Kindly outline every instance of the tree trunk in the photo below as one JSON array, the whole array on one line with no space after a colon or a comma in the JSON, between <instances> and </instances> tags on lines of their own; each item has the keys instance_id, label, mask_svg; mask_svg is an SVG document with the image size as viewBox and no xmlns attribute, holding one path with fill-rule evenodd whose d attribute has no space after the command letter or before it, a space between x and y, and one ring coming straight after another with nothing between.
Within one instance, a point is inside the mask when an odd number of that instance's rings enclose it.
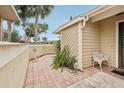
<instances>
[{"instance_id":1,"label":"tree trunk","mask_svg":"<svg viewBox=\"0 0 124 93\"><path fill-rule=\"evenodd\" d=\"M7 22L8 26L8 41L11 42L11 38L12 28L12 22L10 21Z\"/></svg>"},{"instance_id":2,"label":"tree trunk","mask_svg":"<svg viewBox=\"0 0 124 93\"><path fill-rule=\"evenodd\" d=\"M37 44L37 39L38 27L38 16L35 16L35 25L34 29L35 33L35 44Z\"/></svg>"},{"instance_id":3,"label":"tree trunk","mask_svg":"<svg viewBox=\"0 0 124 93\"><path fill-rule=\"evenodd\" d=\"M30 34L31 36L31 30L28 32L30 32L28 36L27 35L27 39L28 43L31 43L31 39Z\"/></svg>"}]
</instances>

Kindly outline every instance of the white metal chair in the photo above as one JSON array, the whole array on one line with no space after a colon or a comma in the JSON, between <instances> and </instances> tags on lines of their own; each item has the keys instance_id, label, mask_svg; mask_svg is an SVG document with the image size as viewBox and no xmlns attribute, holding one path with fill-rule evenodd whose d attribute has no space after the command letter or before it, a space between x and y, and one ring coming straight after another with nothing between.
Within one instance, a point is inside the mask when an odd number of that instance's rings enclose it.
<instances>
[{"instance_id":1,"label":"white metal chair","mask_svg":"<svg viewBox=\"0 0 124 93\"><path fill-rule=\"evenodd\" d=\"M96 61L99 65L100 67L101 72L102 70L102 63L106 61L107 63L108 61L108 67L109 65L109 57L104 55L105 54L101 54L97 52L94 52L93 55L93 68L95 64Z\"/></svg>"}]
</instances>

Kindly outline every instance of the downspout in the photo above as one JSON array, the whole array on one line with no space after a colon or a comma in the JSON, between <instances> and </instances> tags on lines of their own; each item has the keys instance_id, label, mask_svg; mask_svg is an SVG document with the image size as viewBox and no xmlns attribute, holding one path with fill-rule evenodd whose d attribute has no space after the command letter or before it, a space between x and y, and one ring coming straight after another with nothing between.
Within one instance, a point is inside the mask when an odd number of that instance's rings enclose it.
<instances>
[{"instance_id":1,"label":"downspout","mask_svg":"<svg viewBox=\"0 0 124 93\"><path fill-rule=\"evenodd\" d=\"M84 28L86 24L86 21L88 21L89 17L86 13L85 18L83 21L82 28Z\"/></svg>"},{"instance_id":2,"label":"downspout","mask_svg":"<svg viewBox=\"0 0 124 93\"><path fill-rule=\"evenodd\" d=\"M86 14L84 19L80 21L82 21L83 22L79 23L79 29L80 27L79 32L79 63L80 67L79 67L82 72L83 70L83 57L82 59L83 55L82 53L84 52L82 51L83 49L83 45L82 42L83 44L82 39L83 34L82 36L83 30L84 26L85 28L86 22L87 22L89 18L87 14ZM81 42L81 43L80 44L80 42Z\"/></svg>"}]
</instances>

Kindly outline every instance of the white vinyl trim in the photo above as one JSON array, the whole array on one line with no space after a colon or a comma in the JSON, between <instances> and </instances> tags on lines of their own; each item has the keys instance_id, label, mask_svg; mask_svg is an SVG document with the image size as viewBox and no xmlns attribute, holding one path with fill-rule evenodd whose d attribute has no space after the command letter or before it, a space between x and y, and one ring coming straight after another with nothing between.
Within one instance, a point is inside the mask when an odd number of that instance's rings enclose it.
<instances>
[{"instance_id":1,"label":"white vinyl trim","mask_svg":"<svg viewBox=\"0 0 124 93\"><path fill-rule=\"evenodd\" d=\"M78 66L77 64L78 70L79 68L82 72L83 70L83 65L82 60L83 62L82 55L82 46L83 48L82 41L82 23L80 21L78 24Z\"/></svg>"},{"instance_id":2,"label":"white vinyl trim","mask_svg":"<svg viewBox=\"0 0 124 93\"><path fill-rule=\"evenodd\" d=\"M58 28L54 33L57 33L55 34L59 33L64 29L68 27L81 21L85 19L85 16L83 15L81 15L75 18L70 21L69 21L63 25Z\"/></svg>"},{"instance_id":3,"label":"white vinyl trim","mask_svg":"<svg viewBox=\"0 0 124 93\"><path fill-rule=\"evenodd\" d=\"M88 13L89 17L92 17L98 14L99 14L107 10L110 9L116 6L115 5L105 5L105 6L103 5L103 6L101 6L96 9L93 10L93 11L91 11ZM103 8L103 9L102 8ZM102 9L102 10L101 9Z\"/></svg>"},{"instance_id":4,"label":"white vinyl trim","mask_svg":"<svg viewBox=\"0 0 124 93\"><path fill-rule=\"evenodd\" d=\"M116 22L116 32L115 30L116 34L115 32L116 42L116 67L118 68L119 67L118 64L119 64L118 57L118 51L119 53L118 49L118 45L119 41L118 43L119 38L118 40L119 36L119 32L118 34L119 30L118 29L118 25L120 22L124 22L124 20L120 20Z\"/></svg>"}]
</instances>

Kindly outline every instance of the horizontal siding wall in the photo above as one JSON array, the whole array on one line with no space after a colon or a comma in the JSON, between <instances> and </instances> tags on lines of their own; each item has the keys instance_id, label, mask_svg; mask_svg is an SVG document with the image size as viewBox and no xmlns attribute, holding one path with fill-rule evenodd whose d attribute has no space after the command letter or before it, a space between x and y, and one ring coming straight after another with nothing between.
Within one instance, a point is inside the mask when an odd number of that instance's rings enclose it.
<instances>
[{"instance_id":1,"label":"horizontal siding wall","mask_svg":"<svg viewBox=\"0 0 124 93\"><path fill-rule=\"evenodd\" d=\"M83 58L83 66L84 68L92 66L92 56L93 52L99 52L100 48L100 38L99 27L99 23L98 22L96 23L91 23L90 19L87 23L86 21L86 25L84 29L83 30L83 42L82 40L83 46L83 56L82 54Z\"/></svg>"},{"instance_id":2,"label":"horizontal siding wall","mask_svg":"<svg viewBox=\"0 0 124 93\"><path fill-rule=\"evenodd\" d=\"M82 51L83 55L82 53L83 61L82 59L83 64L83 68L84 68L92 66L92 56L93 52L100 52L105 54L106 55L110 56L110 61L111 66L116 66L116 33L116 22L120 20L124 20L124 16L123 15L121 16L116 16L110 17L100 21L92 23L91 20L90 20L86 22L86 26L83 29L82 38L82 42L83 46ZM67 28L62 31L61 32L61 41L62 47L66 46L68 45L70 49L72 55L78 56L78 24L76 24L72 26Z\"/></svg>"},{"instance_id":3,"label":"horizontal siding wall","mask_svg":"<svg viewBox=\"0 0 124 93\"><path fill-rule=\"evenodd\" d=\"M71 54L72 55L77 57L78 55L78 24L75 24L67 28L62 31L61 32L61 46L63 49L64 46L68 46Z\"/></svg>"},{"instance_id":4,"label":"horizontal siding wall","mask_svg":"<svg viewBox=\"0 0 124 93\"><path fill-rule=\"evenodd\" d=\"M108 18L101 21L100 24L100 33L101 31L100 36L100 47L101 45L100 50L101 52L109 56L110 56L111 67L112 66L114 66L115 68L116 64L116 33L115 35L116 31L116 22L120 20L123 20L124 18L124 16L115 16Z\"/></svg>"}]
</instances>

